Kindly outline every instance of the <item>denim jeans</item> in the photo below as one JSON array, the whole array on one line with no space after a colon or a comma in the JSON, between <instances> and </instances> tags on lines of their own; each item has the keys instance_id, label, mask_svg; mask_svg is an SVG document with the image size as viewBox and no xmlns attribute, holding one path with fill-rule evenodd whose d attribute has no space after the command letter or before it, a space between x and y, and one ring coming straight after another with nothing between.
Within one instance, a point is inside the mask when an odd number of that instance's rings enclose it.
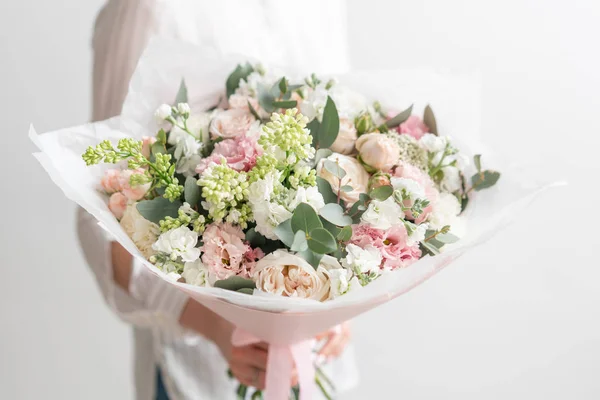
<instances>
[{"instance_id":1,"label":"denim jeans","mask_svg":"<svg viewBox=\"0 0 600 400\"><path fill-rule=\"evenodd\" d=\"M162 379L162 375L160 369L156 368L156 400L169 400L168 394L167 393Z\"/></svg>"}]
</instances>

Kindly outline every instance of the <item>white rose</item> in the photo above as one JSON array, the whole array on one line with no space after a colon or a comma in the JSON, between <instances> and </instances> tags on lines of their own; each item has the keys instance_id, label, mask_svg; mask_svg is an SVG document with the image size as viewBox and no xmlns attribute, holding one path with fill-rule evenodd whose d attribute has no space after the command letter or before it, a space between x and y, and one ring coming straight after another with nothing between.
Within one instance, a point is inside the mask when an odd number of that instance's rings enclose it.
<instances>
[{"instance_id":1,"label":"white rose","mask_svg":"<svg viewBox=\"0 0 600 400\"><path fill-rule=\"evenodd\" d=\"M370 133L360 136L356 142L356 147L359 152L361 160L366 164L373 168L387 173L392 167L398 163L400 150L398 144L391 138L386 135L378 133Z\"/></svg>"},{"instance_id":2,"label":"white rose","mask_svg":"<svg viewBox=\"0 0 600 400\"><path fill-rule=\"evenodd\" d=\"M209 130L213 139L220 137L225 139L232 138L245 134L250 128L254 120L252 114L243 109L232 109L228 110L220 111L215 114L210 124Z\"/></svg>"},{"instance_id":3,"label":"white rose","mask_svg":"<svg viewBox=\"0 0 600 400\"><path fill-rule=\"evenodd\" d=\"M452 166L448 166L441 169L443 173L443 178L440 184L441 190L452 193L457 191L461 189L462 185L462 181L460 177L459 170L458 168Z\"/></svg>"},{"instance_id":4,"label":"white rose","mask_svg":"<svg viewBox=\"0 0 600 400\"><path fill-rule=\"evenodd\" d=\"M355 147L355 143L357 139L357 132L353 122L349 119L343 117L340 121L340 126L338 135L335 141L330 147L331 150L338 153L347 155L352 153Z\"/></svg>"},{"instance_id":5,"label":"white rose","mask_svg":"<svg viewBox=\"0 0 600 400\"><path fill-rule=\"evenodd\" d=\"M315 270L311 265L302 258L283 249L280 249L263 257L255 266L255 271L253 276L258 290L269 293L287 297L298 297L322 301L327 298L329 291L329 282L325 268L319 267Z\"/></svg>"},{"instance_id":6,"label":"white rose","mask_svg":"<svg viewBox=\"0 0 600 400\"><path fill-rule=\"evenodd\" d=\"M419 140L419 144L425 149L430 152L436 153L441 151L445 149L446 144L446 140L442 137L429 133L425 133Z\"/></svg>"},{"instance_id":7,"label":"white rose","mask_svg":"<svg viewBox=\"0 0 600 400\"><path fill-rule=\"evenodd\" d=\"M417 182L411 179L405 178L391 177L391 183L394 189L394 190L398 190L402 193L405 200L408 199L414 200L419 199L425 199L426 197L424 188Z\"/></svg>"},{"instance_id":8,"label":"white rose","mask_svg":"<svg viewBox=\"0 0 600 400\"><path fill-rule=\"evenodd\" d=\"M150 221L146 220L138 211L136 205L138 203L130 203L127 207L121 220L120 219L120 224L124 230L141 252L145 258L149 259L154 254L153 245L155 243L160 232L159 226Z\"/></svg>"},{"instance_id":9,"label":"white rose","mask_svg":"<svg viewBox=\"0 0 600 400\"><path fill-rule=\"evenodd\" d=\"M208 287L210 286L209 279L209 272L208 267L205 266L200 259L198 259L192 262L186 262L184 265L184 269L182 275L186 282L191 285Z\"/></svg>"},{"instance_id":10,"label":"white rose","mask_svg":"<svg viewBox=\"0 0 600 400\"><path fill-rule=\"evenodd\" d=\"M401 224L405 215L401 208L391 196L384 201L372 200L365 211L361 216L361 220L365 223L376 229L386 230L395 225Z\"/></svg>"},{"instance_id":11,"label":"white rose","mask_svg":"<svg viewBox=\"0 0 600 400\"><path fill-rule=\"evenodd\" d=\"M407 241L407 246L412 246L420 242L424 241L427 229L428 229L428 224L426 223L421 223L423 224L416 225L410 235L408 236Z\"/></svg>"},{"instance_id":12,"label":"white rose","mask_svg":"<svg viewBox=\"0 0 600 400\"><path fill-rule=\"evenodd\" d=\"M198 233L191 230L187 226L182 226L163 233L159 236L158 241L153 245L153 249L157 251L169 254L172 259L179 257L186 262L194 261L198 259L200 255L200 250L196 246L198 239Z\"/></svg>"},{"instance_id":13,"label":"white rose","mask_svg":"<svg viewBox=\"0 0 600 400\"><path fill-rule=\"evenodd\" d=\"M461 211L461 206L457 198L452 193L442 192L436 202L432 206L432 211L428 218L429 227L434 230L438 230L447 225L453 226L458 218L457 217Z\"/></svg>"},{"instance_id":14,"label":"white rose","mask_svg":"<svg viewBox=\"0 0 600 400\"><path fill-rule=\"evenodd\" d=\"M316 170L318 176L328 181L331 186L334 193L337 193L340 187L340 180L324 168L324 163L326 159L338 163L341 168L347 173L341 180L341 186L349 185L353 189L348 192L341 191L340 196L344 201L351 205L358 201L360 194L366 192L368 187L369 175L364 168L355 158L336 153L328 157L319 161Z\"/></svg>"},{"instance_id":15,"label":"white rose","mask_svg":"<svg viewBox=\"0 0 600 400\"><path fill-rule=\"evenodd\" d=\"M379 274L382 261L382 255L378 249L368 244L365 249L353 244L348 244L346 247L348 254L342 261L343 267L348 269L357 274L365 274L374 273Z\"/></svg>"},{"instance_id":16,"label":"white rose","mask_svg":"<svg viewBox=\"0 0 600 400\"><path fill-rule=\"evenodd\" d=\"M157 122L161 123L165 120L172 115L172 109L170 105L166 104L163 104L159 106L154 115L157 121Z\"/></svg>"}]
</instances>

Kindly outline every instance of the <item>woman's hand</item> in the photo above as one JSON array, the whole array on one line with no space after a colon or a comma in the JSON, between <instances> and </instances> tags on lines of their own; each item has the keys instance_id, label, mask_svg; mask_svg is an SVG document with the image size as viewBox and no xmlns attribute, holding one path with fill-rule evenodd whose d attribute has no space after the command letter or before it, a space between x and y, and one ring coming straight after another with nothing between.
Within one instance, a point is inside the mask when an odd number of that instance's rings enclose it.
<instances>
[{"instance_id":1,"label":"woman's hand","mask_svg":"<svg viewBox=\"0 0 600 400\"><path fill-rule=\"evenodd\" d=\"M349 323L345 322L337 327L321 334L315 338L319 341L325 341L318 354L318 362L322 363L334 358L339 357L349 342L351 337Z\"/></svg>"}]
</instances>

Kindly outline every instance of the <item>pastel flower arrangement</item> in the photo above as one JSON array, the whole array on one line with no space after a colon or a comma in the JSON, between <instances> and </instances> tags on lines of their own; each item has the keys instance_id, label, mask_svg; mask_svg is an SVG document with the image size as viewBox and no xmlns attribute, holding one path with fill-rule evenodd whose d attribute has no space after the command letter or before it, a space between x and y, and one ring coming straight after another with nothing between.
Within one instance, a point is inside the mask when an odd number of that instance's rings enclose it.
<instances>
[{"instance_id":1,"label":"pastel flower arrangement","mask_svg":"<svg viewBox=\"0 0 600 400\"><path fill-rule=\"evenodd\" d=\"M494 186L501 174L481 168L481 156L475 155L472 165L447 136L440 136L432 109L427 105L422 116L413 114L413 106L394 115L333 80L321 81L315 74L296 84L267 72L262 67L246 64L236 67L225 83L227 107L192 113L184 83L173 106L162 104L155 113L158 123L157 135L140 141L122 138L116 146L107 141L88 148L83 157L87 164L112 163L119 167L107 170L99 185L107 195L109 209L149 261L176 279L200 287L216 287L251 294L258 292L279 296L327 301L349 294L398 269L407 268L426 255L434 256L461 237L460 218L474 192Z\"/></svg>"}]
</instances>

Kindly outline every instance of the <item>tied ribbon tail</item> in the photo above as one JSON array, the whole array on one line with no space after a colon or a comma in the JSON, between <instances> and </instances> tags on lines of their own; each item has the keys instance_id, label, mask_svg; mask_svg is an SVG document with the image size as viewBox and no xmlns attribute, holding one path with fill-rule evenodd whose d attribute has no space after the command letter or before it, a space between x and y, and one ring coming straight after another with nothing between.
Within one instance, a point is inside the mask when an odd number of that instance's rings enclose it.
<instances>
[{"instance_id":1,"label":"tied ribbon tail","mask_svg":"<svg viewBox=\"0 0 600 400\"><path fill-rule=\"evenodd\" d=\"M298 378L300 389L300 400L311 400L316 391L315 378L315 370L311 359L312 347L312 340L307 340L289 346L283 345L269 345L266 376L265 400L288 400L290 393L290 387L294 362L298 373ZM250 345L261 342L262 340L245 331L238 328L234 332L232 338L232 344L237 347Z\"/></svg>"}]
</instances>

